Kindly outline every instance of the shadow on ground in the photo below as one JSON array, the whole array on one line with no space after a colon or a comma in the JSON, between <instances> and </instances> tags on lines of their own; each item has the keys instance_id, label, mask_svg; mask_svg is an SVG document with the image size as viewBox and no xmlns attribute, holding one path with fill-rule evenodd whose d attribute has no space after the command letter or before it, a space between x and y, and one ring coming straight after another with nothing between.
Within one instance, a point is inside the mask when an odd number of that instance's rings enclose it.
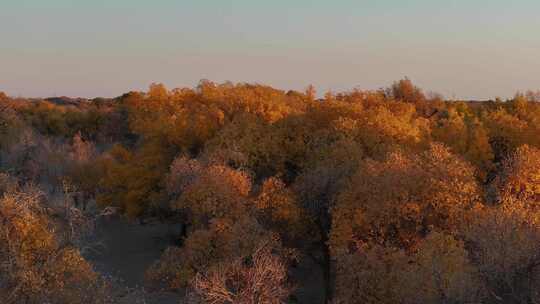
<instances>
[{"instance_id":1,"label":"shadow on ground","mask_svg":"<svg viewBox=\"0 0 540 304\"><path fill-rule=\"evenodd\" d=\"M96 238L98 242L96 249L88 254L88 258L94 265L97 271L107 276L114 278L128 290L142 290L144 283L144 276L146 269L156 261L170 244L171 237L174 232L174 226L170 224L154 222L143 225L137 222L118 217L100 218L96 224ZM126 295L125 303L133 303L131 297L139 297L139 303L154 303L158 304L180 303L181 296L171 293L145 293L135 292L131 295Z\"/></svg>"}]
</instances>

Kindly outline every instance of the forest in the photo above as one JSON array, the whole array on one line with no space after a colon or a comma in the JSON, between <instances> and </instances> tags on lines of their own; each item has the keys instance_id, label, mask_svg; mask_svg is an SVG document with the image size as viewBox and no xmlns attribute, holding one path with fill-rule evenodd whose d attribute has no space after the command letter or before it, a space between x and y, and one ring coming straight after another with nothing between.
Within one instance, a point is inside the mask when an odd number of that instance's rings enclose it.
<instances>
[{"instance_id":1,"label":"forest","mask_svg":"<svg viewBox=\"0 0 540 304\"><path fill-rule=\"evenodd\" d=\"M196 87L168 89L163 84L152 84L146 92L133 91L115 98L22 98L0 93L0 303L51 304L161 303L256 304L304 303L339 304L504 303L527 304L540 303L540 91L522 92L507 100L468 101L452 100L423 90L406 78L378 90L353 90L318 94L311 85L304 91L282 90L259 84L201 81ZM130 287L95 262L102 248L100 225L116 221L128 223L132 229L151 229L166 224L170 232L160 235L165 244L141 275L140 285ZM156 298L159 293L173 297L167 301Z\"/></svg>"}]
</instances>

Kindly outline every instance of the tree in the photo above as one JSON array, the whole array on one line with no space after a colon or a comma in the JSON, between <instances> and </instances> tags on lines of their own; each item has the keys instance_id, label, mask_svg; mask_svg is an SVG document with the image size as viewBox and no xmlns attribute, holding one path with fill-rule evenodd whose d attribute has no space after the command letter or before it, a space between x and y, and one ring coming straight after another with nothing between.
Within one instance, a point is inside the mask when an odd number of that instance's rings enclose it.
<instances>
[{"instance_id":1,"label":"tree","mask_svg":"<svg viewBox=\"0 0 540 304\"><path fill-rule=\"evenodd\" d=\"M310 101L314 101L316 97L316 90L314 86L312 85L310 85L306 88L305 93L305 94L308 100Z\"/></svg>"},{"instance_id":2,"label":"tree","mask_svg":"<svg viewBox=\"0 0 540 304\"><path fill-rule=\"evenodd\" d=\"M422 90L414 85L410 79L406 78L393 83L391 87L388 91L388 95L397 100L398 100L410 103L421 102L425 100L425 96Z\"/></svg>"},{"instance_id":3,"label":"tree","mask_svg":"<svg viewBox=\"0 0 540 304\"><path fill-rule=\"evenodd\" d=\"M32 187L19 188L15 185L4 185L0 205L0 302L5 303L107 303L107 292L105 283L93 269L91 264L83 258L80 252L69 239L64 238L63 232L64 227L61 221L54 221L43 193Z\"/></svg>"},{"instance_id":4,"label":"tree","mask_svg":"<svg viewBox=\"0 0 540 304\"><path fill-rule=\"evenodd\" d=\"M82 204L84 210L85 209L89 200L95 196L99 185L99 180L103 175L102 166L96 165L96 160L97 152L93 143L88 141L83 140L80 133L77 133L73 138L69 153L69 157L72 162L69 167L67 174L74 188L73 191L74 198L78 204Z\"/></svg>"},{"instance_id":5,"label":"tree","mask_svg":"<svg viewBox=\"0 0 540 304\"><path fill-rule=\"evenodd\" d=\"M405 280L410 280L412 284L411 293L404 302L415 303L470 303L481 302L486 296L484 284L480 276L476 267L473 263L463 241L457 240L453 235L436 232L432 232L421 243L413 254L413 262L409 271L403 278Z\"/></svg>"},{"instance_id":6,"label":"tree","mask_svg":"<svg viewBox=\"0 0 540 304\"><path fill-rule=\"evenodd\" d=\"M187 286L197 273L206 271L221 262L230 262L240 256L250 254L260 240L271 238L272 233L264 229L252 214L249 202L249 196L251 189L251 180L248 175L243 172L223 165L203 163L197 160L181 156L174 160L166 179L166 187L172 209L185 213L191 227L182 243L182 248L171 247L164 253L160 259L147 273L148 286L161 286L167 289L176 290Z\"/></svg>"},{"instance_id":7,"label":"tree","mask_svg":"<svg viewBox=\"0 0 540 304\"><path fill-rule=\"evenodd\" d=\"M219 132L216 137L209 141L206 146L203 158L218 161L236 168L240 168L249 170L253 172L258 176L263 176L275 174L278 161L276 155L276 145L269 135L272 130L270 126L261 119L253 115L240 115Z\"/></svg>"},{"instance_id":8,"label":"tree","mask_svg":"<svg viewBox=\"0 0 540 304\"><path fill-rule=\"evenodd\" d=\"M369 160L365 161L351 179L348 188L339 195L335 207L332 211L332 220L331 247L336 252L346 251L359 246L365 242L391 245L401 248L410 248L431 231L438 230L451 232L455 230L463 213L477 204L480 200L480 191L476 181L473 168L442 145L434 144L429 149L417 156L397 152L390 155L386 160L381 162Z\"/></svg>"},{"instance_id":9,"label":"tree","mask_svg":"<svg viewBox=\"0 0 540 304\"><path fill-rule=\"evenodd\" d=\"M192 223L200 227L204 227L212 218L239 218L245 215L248 210L247 200L251 190L251 179L246 173L223 165L213 164L204 165L195 160L190 160L185 157L179 157L172 164L167 183L169 193L177 198L172 201L172 208L189 212Z\"/></svg>"},{"instance_id":10,"label":"tree","mask_svg":"<svg viewBox=\"0 0 540 304\"><path fill-rule=\"evenodd\" d=\"M446 110L443 117L433 121L432 134L434 140L442 142L450 148L453 153L462 156L473 164L479 169L478 172L482 175L482 178L486 178L488 173L493 169L493 155L492 148L489 142L490 139L487 131L481 122L475 117L471 113L467 113L468 109L468 105L463 105L465 109L460 111L456 108L451 108Z\"/></svg>"},{"instance_id":11,"label":"tree","mask_svg":"<svg viewBox=\"0 0 540 304\"><path fill-rule=\"evenodd\" d=\"M165 204L163 201L165 192L163 188L164 179L173 154L171 148L161 143L157 143L150 141L137 150L133 152L119 145L115 145L110 151L101 157L98 163L101 168L103 175L99 181L99 193L97 197L97 204L102 207L111 206L118 207L128 215L133 218L140 217L159 210Z\"/></svg>"},{"instance_id":12,"label":"tree","mask_svg":"<svg viewBox=\"0 0 540 304\"><path fill-rule=\"evenodd\" d=\"M254 201L254 205L258 212L257 213L262 222L269 228L280 232L283 238L287 240L291 240L299 238L305 238L309 233L308 226L308 219L305 212L292 189L289 188L280 180L274 177L268 179L263 182L261 191Z\"/></svg>"},{"instance_id":13,"label":"tree","mask_svg":"<svg viewBox=\"0 0 540 304\"><path fill-rule=\"evenodd\" d=\"M423 118L418 118L414 105L399 102L385 104L381 103L373 103L361 111L357 117L340 117L333 122L332 127L336 132L343 133L352 138L361 144L366 155L372 158L380 159L385 157L387 153L394 150L399 147L405 149L418 150L424 146L430 132L429 121Z\"/></svg>"},{"instance_id":14,"label":"tree","mask_svg":"<svg viewBox=\"0 0 540 304\"><path fill-rule=\"evenodd\" d=\"M215 218L210 221L207 228L201 228L191 231L183 243L183 247L169 247L160 258L147 272L145 277L147 286L154 289L178 290L188 286L198 273L205 273L218 265L228 264L242 257L251 255L259 244L274 239L275 235L263 228L254 218L243 217L235 221L224 218Z\"/></svg>"},{"instance_id":15,"label":"tree","mask_svg":"<svg viewBox=\"0 0 540 304\"><path fill-rule=\"evenodd\" d=\"M2 97L2 92L0 92L0 147L3 151L9 149L12 145L16 143L22 133L26 132L26 125L20 117L15 110L13 106L9 101L7 97Z\"/></svg>"},{"instance_id":16,"label":"tree","mask_svg":"<svg viewBox=\"0 0 540 304\"><path fill-rule=\"evenodd\" d=\"M494 200L499 203L506 203L511 204L515 201L520 201L529 205L532 209L536 210L540 201L540 150L535 148L525 145L520 147L507 158L503 161L500 174L494 180L491 185L491 190L495 195Z\"/></svg>"},{"instance_id":17,"label":"tree","mask_svg":"<svg viewBox=\"0 0 540 304\"><path fill-rule=\"evenodd\" d=\"M487 114L484 119L484 124L488 131L494 155L494 161L498 163L502 162L505 158L521 145L527 144L539 147L538 136L536 136L537 129L533 128L529 122L511 114L503 109L498 109Z\"/></svg>"},{"instance_id":18,"label":"tree","mask_svg":"<svg viewBox=\"0 0 540 304\"><path fill-rule=\"evenodd\" d=\"M540 217L537 211L533 211L523 202L515 201L510 205L503 205L478 209L468 217L463 228L463 234L473 262L476 266L481 277L485 283L488 293L488 300L493 303L499 302L508 303L534 303L540 299L540 291L538 287L540 282Z\"/></svg>"},{"instance_id":19,"label":"tree","mask_svg":"<svg viewBox=\"0 0 540 304\"><path fill-rule=\"evenodd\" d=\"M288 281L287 260L280 247L279 243L275 244L262 243L248 256L240 257L229 263L220 264L205 273L199 273L195 278L193 284L194 291L199 298L205 303L225 304L229 303L248 304L256 304L261 303L276 304L287 303L287 300L293 289Z\"/></svg>"},{"instance_id":20,"label":"tree","mask_svg":"<svg viewBox=\"0 0 540 304\"><path fill-rule=\"evenodd\" d=\"M397 248L380 245L367 245L353 253L345 253L337 256L336 303L411 303L473 303L480 302L484 297L482 282L470 260L462 242L456 240L450 235L434 232L427 236L414 251L410 252Z\"/></svg>"}]
</instances>

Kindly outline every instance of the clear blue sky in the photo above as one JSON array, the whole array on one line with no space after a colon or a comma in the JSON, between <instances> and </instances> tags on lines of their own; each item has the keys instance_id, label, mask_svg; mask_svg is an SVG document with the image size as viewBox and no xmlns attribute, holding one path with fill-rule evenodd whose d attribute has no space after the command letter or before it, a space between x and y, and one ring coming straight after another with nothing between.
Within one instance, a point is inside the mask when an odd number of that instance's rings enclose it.
<instances>
[{"instance_id":1,"label":"clear blue sky","mask_svg":"<svg viewBox=\"0 0 540 304\"><path fill-rule=\"evenodd\" d=\"M507 97L519 90L540 88L540 0L359 0L274 0L270 1L236 0L0 0L0 89L11 95L32 96L66 95L77 96L115 96L127 91L145 89L151 82L162 82L169 87L192 86L204 78L220 82L225 80L263 83L286 89L302 89L312 82L320 92L353 88L375 89L407 76L424 88L442 93L448 97L468 98Z\"/></svg>"}]
</instances>

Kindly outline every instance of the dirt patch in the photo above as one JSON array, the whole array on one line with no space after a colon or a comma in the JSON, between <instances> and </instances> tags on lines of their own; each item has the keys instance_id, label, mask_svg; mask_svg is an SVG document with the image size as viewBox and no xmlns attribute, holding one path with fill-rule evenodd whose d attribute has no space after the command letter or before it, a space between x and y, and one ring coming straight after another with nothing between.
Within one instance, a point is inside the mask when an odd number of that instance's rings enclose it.
<instances>
[{"instance_id":1,"label":"dirt patch","mask_svg":"<svg viewBox=\"0 0 540 304\"><path fill-rule=\"evenodd\" d=\"M118 217L100 218L96 224L96 240L98 244L93 251L89 252L86 258L94 264L96 270L106 276L112 277L127 290L142 290L145 272L161 255L166 248L171 245L171 240L174 235L176 225L157 222L153 222L142 225L137 222ZM152 294L144 293L144 297L139 292L125 296L126 303L131 301L133 296L145 298L144 303L179 303L180 296L175 294L156 293Z\"/></svg>"},{"instance_id":2,"label":"dirt patch","mask_svg":"<svg viewBox=\"0 0 540 304\"><path fill-rule=\"evenodd\" d=\"M322 269L320 265L314 262L312 258L304 256L296 269L292 272L292 277L298 284L294 294L297 300L297 303L304 304L324 304L325 294L324 278Z\"/></svg>"},{"instance_id":3,"label":"dirt patch","mask_svg":"<svg viewBox=\"0 0 540 304\"><path fill-rule=\"evenodd\" d=\"M96 252L90 254L89 258L95 265L97 270L107 275L111 275L120 279L129 287L143 286L145 270L160 257L162 253L170 243L170 238L172 231L172 224L154 223L143 225L136 222L117 217L115 218L103 218L98 220L96 230L96 237L100 244L97 248Z\"/></svg>"}]
</instances>

